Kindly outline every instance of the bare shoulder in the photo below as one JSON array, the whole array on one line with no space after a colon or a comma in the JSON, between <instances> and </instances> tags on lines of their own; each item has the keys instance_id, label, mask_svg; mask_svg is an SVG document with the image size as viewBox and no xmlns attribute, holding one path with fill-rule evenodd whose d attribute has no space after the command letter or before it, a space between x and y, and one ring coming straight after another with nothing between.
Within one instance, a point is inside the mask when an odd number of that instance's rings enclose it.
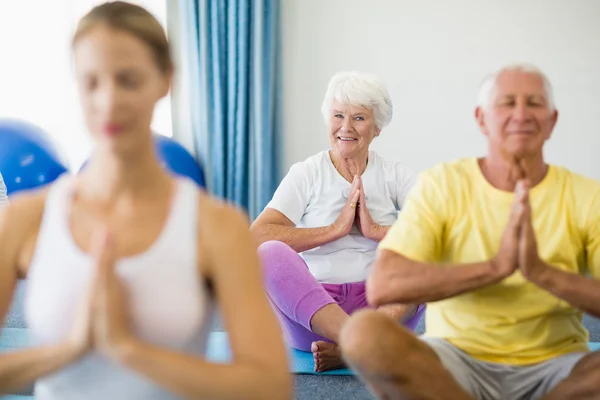
<instances>
[{"instance_id":1,"label":"bare shoulder","mask_svg":"<svg viewBox=\"0 0 600 400\"><path fill-rule=\"evenodd\" d=\"M44 189L17 194L10 197L10 203L0 209L0 233L4 234L8 231L13 234L32 224L40 223L43 212L48 191L48 187Z\"/></svg>"},{"instance_id":2,"label":"bare shoulder","mask_svg":"<svg viewBox=\"0 0 600 400\"><path fill-rule=\"evenodd\" d=\"M19 269L19 275L26 276L27 268L32 255L42 218L49 187L45 188L26 192L11 196L9 205L0 208L0 246L5 254Z\"/></svg>"},{"instance_id":3,"label":"bare shoulder","mask_svg":"<svg viewBox=\"0 0 600 400\"><path fill-rule=\"evenodd\" d=\"M256 244L250 233L250 225L248 216L239 208L216 198L202 191L199 197L198 227L198 255L200 272L205 276L214 276L215 272L214 267L218 265L227 265L227 269L234 268L236 263L231 259L242 255L252 253L256 254Z\"/></svg>"},{"instance_id":4,"label":"bare shoulder","mask_svg":"<svg viewBox=\"0 0 600 400\"><path fill-rule=\"evenodd\" d=\"M245 230L249 230L250 222L248 216L241 210L235 206L218 199L205 192L201 191L199 198L199 205L198 222L201 232L211 231L215 234L224 233L232 233L232 231Z\"/></svg>"}]
</instances>

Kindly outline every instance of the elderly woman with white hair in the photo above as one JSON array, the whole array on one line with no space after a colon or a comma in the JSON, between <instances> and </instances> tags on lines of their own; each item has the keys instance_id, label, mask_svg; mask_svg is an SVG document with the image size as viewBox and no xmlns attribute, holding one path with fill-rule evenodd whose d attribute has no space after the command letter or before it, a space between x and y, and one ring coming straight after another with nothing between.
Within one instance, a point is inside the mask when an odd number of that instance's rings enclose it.
<instances>
[{"instance_id":1,"label":"elderly woman with white hair","mask_svg":"<svg viewBox=\"0 0 600 400\"><path fill-rule=\"evenodd\" d=\"M322 110L328 130L330 148L293 165L277 189L272 199L250 229L261 244L258 251L264 267L265 285L272 304L280 320L286 341L294 348L313 353L317 372L343 367L337 340L342 326L353 312L359 309L370 307L366 298L365 282L374 259L378 243L396 220L408 192L415 182L415 175L401 162L384 159L368 147L392 118L392 104L387 89L377 78L369 74L353 72L343 72L334 76L330 82L323 103ZM416 328L425 306L398 304L380 309L412 330Z\"/></svg>"}]
</instances>

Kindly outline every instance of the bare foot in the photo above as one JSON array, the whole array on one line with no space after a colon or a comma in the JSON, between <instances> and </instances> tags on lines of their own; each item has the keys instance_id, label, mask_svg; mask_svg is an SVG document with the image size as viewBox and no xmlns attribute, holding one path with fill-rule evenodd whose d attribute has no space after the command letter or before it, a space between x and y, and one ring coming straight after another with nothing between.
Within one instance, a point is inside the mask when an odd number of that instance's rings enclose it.
<instances>
[{"instance_id":1,"label":"bare foot","mask_svg":"<svg viewBox=\"0 0 600 400\"><path fill-rule=\"evenodd\" d=\"M344 368L345 365L341 357L341 352L337 344L323 341L316 341L312 343L311 348L313 355L315 367L315 372L322 372L333 369Z\"/></svg>"}]
</instances>

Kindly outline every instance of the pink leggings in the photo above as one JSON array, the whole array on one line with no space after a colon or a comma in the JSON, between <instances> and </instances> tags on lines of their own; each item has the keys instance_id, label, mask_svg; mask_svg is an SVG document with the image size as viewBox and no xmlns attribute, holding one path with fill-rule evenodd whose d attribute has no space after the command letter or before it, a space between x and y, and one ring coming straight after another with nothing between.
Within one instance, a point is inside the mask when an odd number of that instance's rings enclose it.
<instances>
[{"instance_id":1,"label":"pink leggings","mask_svg":"<svg viewBox=\"0 0 600 400\"><path fill-rule=\"evenodd\" d=\"M282 327L285 339L291 347L305 351L310 351L312 341L331 341L312 332L310 322L314 314L325 305L337 303L349 316L355 311L364 308L372 308L366 302L365 282L360 282L341 284L322 284L311 274L304 260L290 247L284 243L277 241L268 241L259 246L258 253L263 265L266 291ZM403 324L409 329L415 330L425 310L425 305L420 305L414 315Z\"/></svg>"}]
</instances>

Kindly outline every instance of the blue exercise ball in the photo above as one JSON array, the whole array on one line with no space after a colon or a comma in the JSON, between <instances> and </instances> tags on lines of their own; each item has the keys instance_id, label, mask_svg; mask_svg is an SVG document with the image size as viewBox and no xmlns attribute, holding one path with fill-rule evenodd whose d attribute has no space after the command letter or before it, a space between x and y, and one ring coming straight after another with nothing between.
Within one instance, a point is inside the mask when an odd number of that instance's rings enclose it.
<instances>
[{"instance_id":1,"label":"blue exercise ball","mask_svg":"<svg viewBox=\"0 0 600 400\"><path fill-rule=\"evenodd\" d=\"M37 126L24 121L9 119L0 119L0 172L4 179L9 195L22 191L37 188L52 182L68 170L61 161L61 158L56 146L51 141L47 133Z\"/></svg>"},{"instance_id":2,"label":"blue exercise ball","mask_svg":"<svg viewBox=\"0 0 600 400\"><path fill-rule=\"evenodd\" d=\"M159 134L155 134L154 137L155 148L162 167L174 174L187 177L191 179L198 184L200 188L205 188L205 180L204 173L200 165L190 153L180 144L175 140ZM79 170L83 170L89 161L88 159Z\"/></svg>"},{"instance_id":3,"label":"blue exercise ball","mask_svg":"<svg viewBox=\"0 0 600 400\"><path fill-rule=\"evenodd\" d=\"M156 149L163 166L175 174L188 177L197 183L200 187L205 188L205 180L203 171L200 165L190 153L180 144L176 141L163 135L155 135L155 143Z\"/></svg>"}]
</instances>

